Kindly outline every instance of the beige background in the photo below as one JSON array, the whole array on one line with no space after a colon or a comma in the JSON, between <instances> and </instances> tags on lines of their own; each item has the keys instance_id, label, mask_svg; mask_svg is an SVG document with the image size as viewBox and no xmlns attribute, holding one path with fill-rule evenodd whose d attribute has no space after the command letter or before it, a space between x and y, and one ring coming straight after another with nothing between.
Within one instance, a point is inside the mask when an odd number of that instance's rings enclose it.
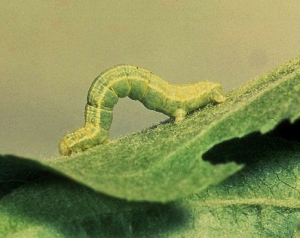
<instances>
[{"instance_id":1,"label":"beige background","mask_svg":"<svg viewBox=\"0 0 300 238\"><path fill-rule=\"evenodd\" d=\"M49 157L57 155L57 143L66 133L74 130L83 125L83 114L88 88L95 77L101 72L111 66L122 63L137 65L148 69L172 83L187 83L207 79L222 83L226 92L300 54L300 0L289 0L241 1L235 0L221 1L163 0L73 1L69 0L43 1L38 0L20 1L2 0L0 12L1 51L0 64L0 83L1 89L0 124L1 128L0 153L12 153L25 156L41 157ZM115 138L150 126L166 118L164 115L147 110L138 102L121 99L115 109L111 137Z\"/></svg>"}]
</instances>

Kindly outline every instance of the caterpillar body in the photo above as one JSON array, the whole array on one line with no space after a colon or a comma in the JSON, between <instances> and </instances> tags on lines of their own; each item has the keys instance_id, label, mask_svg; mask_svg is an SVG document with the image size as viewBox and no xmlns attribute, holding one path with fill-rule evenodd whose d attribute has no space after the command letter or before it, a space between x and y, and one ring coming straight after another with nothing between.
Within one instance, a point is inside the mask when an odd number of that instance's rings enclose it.
<instances>
[{"instance_id":1,"label":"caterpillar body","mask_svg":"<svg viewBox=\"0 0 300 238\"><path fill-rule=\"evenodd\" d=\"M59 143L59 151L61 155L69 155L73 152L80 152L105 142L108 138L109 132L113 117L113 108L119 99L127 96L133 100L139 100L146 108L163 113L175 119L175 123L180 123L188 112L190 112L211 102L219 103L225 101L225 97L221 85L217 83L206 81L182 85L172 85L145 69L139 67L127 65L118 65L101 73L93 82L89 90L85 110L85 122L84 126L73 132L65 136Z\"/></svg>"}]
</instances>

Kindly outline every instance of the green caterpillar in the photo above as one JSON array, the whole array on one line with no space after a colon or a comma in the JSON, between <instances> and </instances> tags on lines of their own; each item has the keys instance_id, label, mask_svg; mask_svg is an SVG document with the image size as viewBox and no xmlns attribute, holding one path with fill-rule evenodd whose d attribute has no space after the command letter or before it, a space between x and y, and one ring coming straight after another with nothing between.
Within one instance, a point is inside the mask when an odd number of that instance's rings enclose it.
<instances>
[{"instance_id":1,"label":"green caterpillar","mask_svg":"<svg viewBox=\"0 0 300 238\"><path fill-rule=\"evenodd\" d=\"M61 155L69 155L73 152L80 152L105 142L108 138L109 132L113 117L113 108L119 99L127 96L133 100L139 100L146 108L163 113L175 119L175 123L180 123L188 112L190 112L211 102L225 102L225 97L222 88L220 84L206 81L182 85L172 85L145 69L139 67L127 65L118 65L103 72L94 80L89 90L85 110L85 125L72 133L66 135L59 143L59 151Z\"/></svg>"}]
</instances>

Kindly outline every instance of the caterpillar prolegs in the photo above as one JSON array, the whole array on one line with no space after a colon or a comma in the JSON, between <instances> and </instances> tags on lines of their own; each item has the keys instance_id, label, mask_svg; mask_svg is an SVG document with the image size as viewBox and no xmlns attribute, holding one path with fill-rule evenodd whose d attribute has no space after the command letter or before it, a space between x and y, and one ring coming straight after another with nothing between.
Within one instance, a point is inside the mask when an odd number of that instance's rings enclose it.
<instances>
[{"instance_id":1,"label":"caterpillar prolegs","mask_svg":"<svg viewBox=\"0 0 300 238\"><path fill-rule=\"evenodd\" d=\"M133 100L139 100L146 108L163 113L175 119L175 123L181 122L187 113L212 102L222 103L225 99L221 84L206 81L182 85L172 85L145 69L139 67L127 65L118 65L103 72L94 80L89 90L85 110L85 122L84 126L73 132L65 136L59 143L59 152L63 155L69 155L73 152L79 152L100 144L108 139L109 131L113 117L113 108L119 99L127 96Z\"/></svg>"}]
</instances>

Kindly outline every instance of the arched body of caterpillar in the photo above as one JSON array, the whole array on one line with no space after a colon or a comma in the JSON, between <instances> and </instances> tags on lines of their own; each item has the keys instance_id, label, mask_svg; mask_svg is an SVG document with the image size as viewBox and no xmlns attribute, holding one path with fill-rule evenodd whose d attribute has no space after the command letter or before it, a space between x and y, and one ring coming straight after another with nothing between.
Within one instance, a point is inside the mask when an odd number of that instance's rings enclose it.
<instances>
[{"instance_id":1,"label":"arched body of caterpillar","mask_svg":"<svg viewBox=\"0 0 300 238\"><path fill-rule=\"evenodd\" d=\"M182 85L172 85L145 69L139 67L127 65L118 65L103 72L94 80L89 90L85 110L85 125L72 133L66 135L59 143L59 151L61 155L69 155L73 152L80 152L105 142L108 138L109 132L113 117L113 106L117 103L119 98L128 97L134 100L139 100L146 108L163 113L175 119L175 123L180 123L188 112L190 112L211 102L223 102L225 98L221 85L217 83L206 81Z\"/></svg>"}]
</instances>

